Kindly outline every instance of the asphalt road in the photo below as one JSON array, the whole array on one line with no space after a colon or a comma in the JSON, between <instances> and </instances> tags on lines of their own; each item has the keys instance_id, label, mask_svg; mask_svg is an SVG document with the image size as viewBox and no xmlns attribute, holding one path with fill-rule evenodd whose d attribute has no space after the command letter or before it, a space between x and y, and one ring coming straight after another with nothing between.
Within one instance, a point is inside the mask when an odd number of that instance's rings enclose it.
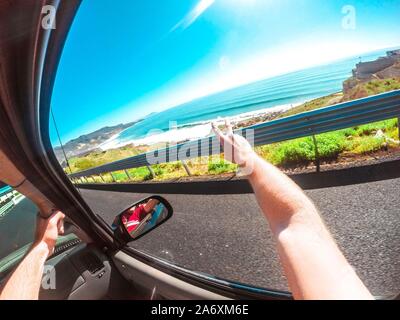
<instances>
[{"instance_id":1,"label":"asphalt road","mask_svg":"<svg viewBox=\"0 0 400 320\"><path fill-rule=\"evenodd\" d=\"M171 220L130 245L190 269L202 272L223 278L268 288L288 290L285 278L278 260L273 239L253 195L164 195L171 203L175 211ZM394 179L377 182L355 185L312 190L307 192L317 205L328 227L349 261L374 295L390 295L400 293L400 179ZM149 194L139 194L99 191L81 190L83 196L94 211L110 223L117 214L134 201L147 197Z\"/></svg>"}]
</instances>

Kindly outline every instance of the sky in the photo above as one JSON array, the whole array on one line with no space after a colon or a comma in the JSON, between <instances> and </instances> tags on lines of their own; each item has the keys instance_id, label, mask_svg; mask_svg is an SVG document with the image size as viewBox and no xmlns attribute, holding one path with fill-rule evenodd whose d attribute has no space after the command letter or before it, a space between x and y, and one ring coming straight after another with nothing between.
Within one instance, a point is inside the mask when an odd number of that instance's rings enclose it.
<instances>
[{"instance_id":1,"label":"sky","mask_svg":"<svg viewBox=\"0 0 400 320\"><path fill-rule=\"evenodd\" d=\"M84 0L79 9L68 36L59 64L51 104L63 143L84 134L106 126L133 121L153 112L164 110L199 97L258 80L383 48L400 47L400 2L396 0L222 0L149 0L143 1L121 0ZM53 145L59 145L51 122L50 135Z\"/></svg>"}]
</instances>

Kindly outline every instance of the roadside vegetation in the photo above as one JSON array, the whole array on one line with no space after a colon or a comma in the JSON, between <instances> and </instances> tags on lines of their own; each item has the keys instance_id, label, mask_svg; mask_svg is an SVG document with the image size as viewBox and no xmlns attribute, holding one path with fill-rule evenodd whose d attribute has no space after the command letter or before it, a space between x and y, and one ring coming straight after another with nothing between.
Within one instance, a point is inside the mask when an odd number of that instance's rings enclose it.
<instances>
[{"instance_id":1,"label":"roadside vegetation","mask_svg":"<svg viewBox=\"0 0 400 320\"><path fill-rule=\"evenodd\" d=\"M400 89L400 78L390 78L388 79L380 79L374 80L364 83L357 84L355 87L349 90L345 93L341 92L333 94L323 97L312 100L305 103L301 105L291 109L285 112L278 116L278 118L282 118L304 112L310 111L343 102L345 102L370 96L382 93Z\"/></svg>"},{"instance_id":2,"label":"roadside vegetation","mask_svg":"<svg viewBox=\"0 0 400 320\"><path fill-rule=\"evenodd\" d=\"M349 155L362 155L380 150L386 147L394 147L393 142L386 143L385 138L375 134L381 129L386 137L396 140L398 136L397 119L391 119L361 126L322 134L316 136L317 145L319 157L321 161L330 162L337 161L340 156ZM305 137L284 142L263 146L256 148L257 152L264 158L276 165L285 168L306 165L316 160L315 144L312 137Z\"/></svg>"},{"instance_id":3,"label":"roadside vegetation","mask_svg":"<svg viewBox=\"0 0 400 320\"><path fill-rule=\"evenodd\" d=\"M398 140L399 136L397 118L322 134L316 136L319 158L321 162L336 162L348 156L353 156L369 154L380 150L395 147L399 145L386 139ZM315 144L312 137L305 137L288 141L257 147L256 152L263 158L284 169L307 166L316 160ZM387 79L383 80L375 80L357 85L346 93L337 93L310 101L281 114L279 118L285 117L304 112L351 100L394 90L400 89L400 79ZM89 181L104 182L146 181L151 180L159 181L177 179L188 175L181 161L151 166L151 171L146 167L131 169L104 175L91 178ZM99 152L94 152L78 158L70 158L69 163L73 173L150 151L148 147L129 145L121 148ZM192 176L218 175L236 172L237 166L226 161L221 156L193 159L186 162L187 166ZM380 130L384 133L384 137L376 134ZM70 173L70 169L66 169L66 173Z\"/></svg>"}]
</instances>

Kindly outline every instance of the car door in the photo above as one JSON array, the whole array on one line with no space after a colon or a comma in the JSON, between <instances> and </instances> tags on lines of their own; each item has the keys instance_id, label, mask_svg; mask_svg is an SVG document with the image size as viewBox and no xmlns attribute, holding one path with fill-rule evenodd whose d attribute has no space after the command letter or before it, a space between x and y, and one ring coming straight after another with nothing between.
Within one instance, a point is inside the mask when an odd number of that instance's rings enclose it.
<instances>
[{"instance_id":1,"label":"car door","mask_svg":"<svg viewBox=\"0 0 400 320\"><path fill-rule=\"evenodd\" d=\"M162 299L220 299L225 297L185 282L158 270L140 261L133 258L129 252L117 251L105 252L94 243L86 243L71 231L67 222L65 235L59 236L54 252L47 261L44 268L39 298L44 300L77 299ZM0 234L1 240L0 263L0 286L6 282L8 277L29 250L34 240L35 223L38 210L36 205L22 194L3 184L0 190Z\"/></svg>"}]
</instances>

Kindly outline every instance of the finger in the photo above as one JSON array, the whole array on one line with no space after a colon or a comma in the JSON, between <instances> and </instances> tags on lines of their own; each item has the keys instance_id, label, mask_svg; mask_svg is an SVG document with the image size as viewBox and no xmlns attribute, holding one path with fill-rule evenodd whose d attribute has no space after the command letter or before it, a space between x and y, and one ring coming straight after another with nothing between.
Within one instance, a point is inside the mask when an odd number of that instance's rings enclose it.
<instances>
[{"instance_id":1,"label":"finger","mask_svg":"<svg viewBox=\"0 0 400 320\"><path fill-rule=\"evenodd\" d=\"M225 140L224 137L225 139L223 132L217 127L215 123L212 123L212 128L215 134L219 139L221 143Z\"/></svg>"},{"instance_id":2,"label":"finger","mask_svg":"<svg viewBox=\"0 0 400 320\"><path fill-rule=\"evenodd\" d=\"M58 234L63 234L64 232L64 223L65 215L60 211L56 211L53 216L53 220L56 224L57 226Z\"/></svg>"},{"instance_id":3,"label":"finger","mask_svg":"<svg viewBox=\"0 0 400 320\"><path fill-rule=\"evenodd\" d=\"M58 233L61 234L63 233L64 229L64 220L65 216L61 211L57 211L53 213L53 214L50 218L49 223L57 227Z\"/></svg>"},{"instance_id":4,"label":"finger","mask_svg":"<svg viewBox=\"0 0 400 320\"><path fill-rule=\"evenodd\" d=\"M50 219L58 223L58 221L62 220L66 217L65 216L61 211L58 210L54 212L50 217Z\"/></svg>"},{"instance_id":5,"label":"finger","mask_svg":"<svg viewBox=\"0 0 400 320\"><path fill-rule=\"evenodd\" d=\"M222 135L222 133L219 129L216 123L214 122L211 123L212 129L217 135Z\"/></svg>"},{"instance_id":6,"label":"finger","mask_svg":"<svg viewBox=\"0 0 400 320\"><path fill-rule=\"evenodd\" d=\"M57 229L58 227L58 234L60 235L64 234L64 220L62 219L61 218L58 222Z\"/></svg>"},{"instance_id":7,"label":"finger","mask_svg":"<svg viewBox=\"0 0 400 320\"><path fill-rule=\"evenodd\" d=\"M227 128L227 134L229 135L233 135L233 128L231 123L229 119L225 119L225 124Z\"/></svg>"}]
</instances>

